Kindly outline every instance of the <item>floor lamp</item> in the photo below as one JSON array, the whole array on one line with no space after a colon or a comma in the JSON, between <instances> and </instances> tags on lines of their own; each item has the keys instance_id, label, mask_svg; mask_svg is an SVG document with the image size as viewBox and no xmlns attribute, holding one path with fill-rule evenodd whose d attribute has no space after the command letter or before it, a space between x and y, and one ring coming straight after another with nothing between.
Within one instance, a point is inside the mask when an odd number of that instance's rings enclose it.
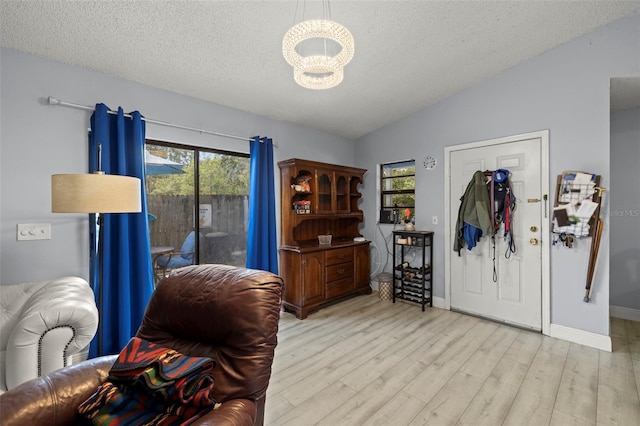
<instances>
[{"instance_id":1,"label":"floor lamp","mask_svg":"<svg viewBox=\"0 0 640 426\"><path fill-rule=\"evenodd\" d=\"M95 213L99 229L98 238L98 299L99 317L98 354L102 355L102 303L103 297L104 227L103 213L120 213L141 212L141 180L134 177L115 175L108 175L100 170L90 174L60 174L52 175L51 181L52 187L52 213Z\"/></svg>"}]
</instances>

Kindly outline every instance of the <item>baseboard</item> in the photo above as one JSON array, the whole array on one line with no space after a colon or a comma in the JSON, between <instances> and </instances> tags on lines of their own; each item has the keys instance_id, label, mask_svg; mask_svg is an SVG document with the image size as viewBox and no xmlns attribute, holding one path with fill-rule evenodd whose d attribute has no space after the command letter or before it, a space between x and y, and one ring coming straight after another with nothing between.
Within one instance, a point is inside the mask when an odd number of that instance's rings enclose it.
<instances>
[{"instance_id":1,"label":"baseboard","mask_svg":"<svg viewBox=\"0 0 640 426\"><path fill-rule=\"evenodd\" d=\"M611 353L612 349L611 337L607 336L559 325L555 324L551 324L550 327L549 336L606 351ZM445 298L439 297L433 297L433 306L442 309L446 309ZM626 311L633 311L632 314L636 315L640 314L640 311L624 308L620 308ZM631 319L635 321L640 321L637 319ZM612 312L611 310L611 315L614 316Z\"/></svg>"},{"instance_id":2,"label":"baseboard","mask_svg":"<svg viewBox=\"0 0 640 426\"><path fill-rule=\"evenodd\" d=\"M610 316L617 318L634 321L640 322L640 310L629 308L617 306L610 305L610 311L609 309Z\"/></svg>"},{"instance_id":3,"label":"baseboard","mask_svg":"<svg viewBox=\"0 0 640 426\"><path fill-rule=\"evenodd\" d=\"M607 336L555 324L550 324L549 336L583 345L610 352L612 351L611 337Z\"/></svg>"},{"instance_id":4,"label":"baseboard","mask_svg":"<svg viewBox=\"0 0 640 426\"><path fill-rule=\"evenodd\" d=\"M442 309L446 309L445 304L445 298L441 297L438 297L434 296L433 299L433 307L439 308Z\"/></svg>"}]
</instances>

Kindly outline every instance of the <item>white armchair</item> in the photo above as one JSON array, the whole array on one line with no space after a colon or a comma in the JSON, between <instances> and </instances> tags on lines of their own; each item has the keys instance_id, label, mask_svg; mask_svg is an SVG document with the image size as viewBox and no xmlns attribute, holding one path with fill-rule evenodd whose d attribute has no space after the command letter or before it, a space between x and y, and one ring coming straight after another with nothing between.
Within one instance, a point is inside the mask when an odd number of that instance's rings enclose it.
<instances>
[{"instance_id":1,"label":"white armchair","mask_svg":"<svg viewBox=\"0 0 640 426\"><path fill-rule=\"evenodd\" d=\"M86 348L96 333L99 318L93 292L86 281L78 277L65 277L49 281L0 286L0 393L24 382L71 364L71 357Z\"/></svg>"}]
</instances>

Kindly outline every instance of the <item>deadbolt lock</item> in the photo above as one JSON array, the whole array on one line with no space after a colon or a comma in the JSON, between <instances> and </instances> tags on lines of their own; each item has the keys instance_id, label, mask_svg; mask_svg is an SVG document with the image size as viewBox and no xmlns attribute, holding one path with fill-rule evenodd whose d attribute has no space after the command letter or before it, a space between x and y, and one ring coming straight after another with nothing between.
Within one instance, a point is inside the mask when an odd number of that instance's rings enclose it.
<instances>
[{"instance_id":1,"label":"deadbolt lock","mask_svg":"<svg viewBox=\"0 0 640 426\"><path fill-rule=\"evenodd\" d=\"M530 229L531 232L535 232L539 229L535 226L531 226Z\"/></svg>"},{"instance_id":2,"label":"deadbolt lock","mask_svg":"<svg viewBox=\"0 0 640 426\"><path fill-rule=\"evenodd\" d=\"M530 240L530 244L533 245L537 245L539 241L538 240L537 238L531 238Z\"/></svg>"}]
</instances>

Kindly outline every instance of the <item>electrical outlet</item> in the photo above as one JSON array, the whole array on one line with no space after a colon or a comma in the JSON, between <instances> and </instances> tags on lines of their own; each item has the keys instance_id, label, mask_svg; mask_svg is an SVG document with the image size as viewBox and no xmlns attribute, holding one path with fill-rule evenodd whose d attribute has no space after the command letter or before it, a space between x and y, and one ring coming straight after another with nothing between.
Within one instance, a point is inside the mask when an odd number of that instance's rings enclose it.
<instances>
[{"instance_id":1,"label":"electrical outlet","mask_svg":"<svg viewBox=\"0 0 640 426\"><path fill-rule=\"evenodd\" d=\"M432 223L433 225L437 225L438 223L438 216L432 216Z\"/></svg>"},{"instance_id":2,"label":"electrical outlet","mask_svg":"<svg viewBox=\"0 0 640 426\"><path fill-rule=\"evenodd\" d=\"M33 223L31 224L17 224L17 241L42 240L51 240L51 224L47 223Z\"/></svg>"}]
</instances>

